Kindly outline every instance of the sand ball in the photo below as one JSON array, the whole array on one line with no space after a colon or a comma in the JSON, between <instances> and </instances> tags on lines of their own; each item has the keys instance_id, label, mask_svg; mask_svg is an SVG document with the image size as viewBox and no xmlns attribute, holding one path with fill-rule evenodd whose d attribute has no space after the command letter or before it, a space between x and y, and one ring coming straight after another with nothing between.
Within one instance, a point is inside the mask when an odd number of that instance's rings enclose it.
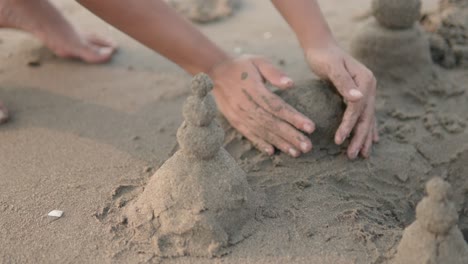
<instances>
[{"instance_id":1,"label":"sand ball","mask_svg":"<svg viewBox=\"0 0 468 264\"><path fill-rule=\"evenodd\" d=\"M197 126L205 126L209 125L212 120L216 117L217 111L216 104L213 98L209 94L207 97L201 98L194 96L189 97L184 104L183 109L183 114L185 121L192 125Z\"/></svg>"},{"instance_id":2,"label":"sand ball","mask_svg":"<svg viewBox=\"0 0 468 264\"><path fill-rule=\"evenodd\" d=\"M201 98L206 96L213 88L213 83L209 76L207 74L203 73L199 73L193 77L191 84L191 89L193 94Z\"/></svg>"},{"instance_id":3,"label":"sand ball","mask_svg":"<svg viewBox=\"0 0 468 264\"><path fill-rule=\"evenodd\" d=\"M428 182L426 186L426 190L430 198L435 200L436 201L440 201L447 200L449 197L451 191L451 187L449 183L445 181L438 177L435 177Z\"/></svg>"},{"instance_id":4,"label":"sand ball","mask_svg":"<svg viewBox=\"0 0 468 264\"><path fill-rule=\"evenodd\" d=\"M224 133L223 129L219 126L217 122L213 122L208 126L200 127L191 125L186 122L184 122L182 126L177 130L177 136L178 142L183 152L193 157L201 159L208 159L213 157L219 151L223 144L224 138Z\"/></svg>"},{"instance_id":5,"label":"sand ball","mask_svg":"<svg viewBox=\"0 0 468 264\"><path fill-rule=\"evenodd\" d=\"M383 26L394 29L403 29L412 27L415 22L419 20L420 16L421 8L421 0L373 0L372 5L372 10L375 17Z\"/></svg>"}]
</instances>

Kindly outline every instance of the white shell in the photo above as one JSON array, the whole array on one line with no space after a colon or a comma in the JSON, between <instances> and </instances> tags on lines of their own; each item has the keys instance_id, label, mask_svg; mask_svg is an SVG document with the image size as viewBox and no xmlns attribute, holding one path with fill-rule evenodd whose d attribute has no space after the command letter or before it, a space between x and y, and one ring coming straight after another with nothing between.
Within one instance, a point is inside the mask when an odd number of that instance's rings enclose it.
<instances>
[{"instance_id":1,"label":"white shell","mask_svg":"<svg viewBox=\"0 0 468 264\"><path fill-rule=\"evenodd\" d=\"M63 214L63 211L57 210L52 210L52 211L48 213L48 216L60 218Z\"/></svg>"}]
</instances>

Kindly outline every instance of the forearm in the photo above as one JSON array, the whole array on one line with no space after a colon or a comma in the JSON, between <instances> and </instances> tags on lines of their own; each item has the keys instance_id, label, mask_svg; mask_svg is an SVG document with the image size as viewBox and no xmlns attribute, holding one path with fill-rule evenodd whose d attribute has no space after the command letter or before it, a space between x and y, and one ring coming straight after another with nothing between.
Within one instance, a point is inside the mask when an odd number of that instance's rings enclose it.
<instances>
[{"instance_id":1,"label":"forearm","mask_svg":"<svg viewBox=\"0 0 468 264\"><path fill-rule=\"evenodd\" d=\"M272 2L294 31L302 47L306 53L309 49L322 48L331 43L335 43L335 39L334 39L330 29L323 16L319 6L316 0L272 0Z\"/></svg>"},{"instance_id":2,"label":"forearm","mask_svg":"<svg viewBox=\"0 0 468 264\"><path fill-rule=\"evenodd\" d=\"M143 44L177 64L191 74L195 74L199 72L209 72L213 66L227 59L228 55L219 48L200 32L189 22L182 18L162 0L78 0L78 2L109 23L129 35Z\"/></svg>"}]
</instances>

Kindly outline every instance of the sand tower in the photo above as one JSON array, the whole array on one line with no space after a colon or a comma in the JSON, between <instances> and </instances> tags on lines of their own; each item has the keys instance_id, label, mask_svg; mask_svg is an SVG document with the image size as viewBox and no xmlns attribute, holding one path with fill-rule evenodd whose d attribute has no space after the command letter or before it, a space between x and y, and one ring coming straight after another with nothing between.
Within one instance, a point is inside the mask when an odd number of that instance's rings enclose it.
<instances>
[{"instance_id":1,"label":"sand tower","mask_svg":"<svg viewBox=\"0 0 468 264\"><path fill-rule=\"evenodd\" d=\"M247 182L245 173L222 146L224 133L214 118L217 112L215 103L209 92L213 86L208 76L204 74L198 74L192 81L191 86L193 93L184 104L183 113L185 120L177 132L177 138L181 149L164 163L161 167L152 177L140 197L127 208L126 215L130 227L135 229L134 239L145 241L151 240L156 254L160 256L181 256L185 255L200 256L213 256L221 254L224 248L243 239L243 228L252 218L256 208L254 195Z\"/></svg>"},{"instance_id":2,"label":"sand tower","mask_svg":"<svg viewBox=\"0 0 468 264\"><path fill-rule=\"evenodd\" d=\"M405 230L401 241L398 247L396 255L393 264L405 264L409 263L416 264L464 264L468 263L468 246L464 240L463 236L457 225L458 215L453 202L449 200L451 186L440 178L434 178L427 183L426 188L427 196L417 205L416 212L416 220L409 226Z\"/></svg>"},{"instance_id":3,"label":"sand tower","mask_svg":"<svg viewBox=\"0 0 468 264\"><path fill-rule=\"evenodd\" d=\"M363 27L356 35L352 42L351 47L353 55L367 66L373 71L380 83L384 83L388 82L393 83L398 82L403 85L406 89L419 90L424 90L427 85L435 74L430 52L429 42L417 22L420 15L421 4L420 0L373 0L372 5L372 10L374 18L367 22Z\"/></svg>"}]
</instances>

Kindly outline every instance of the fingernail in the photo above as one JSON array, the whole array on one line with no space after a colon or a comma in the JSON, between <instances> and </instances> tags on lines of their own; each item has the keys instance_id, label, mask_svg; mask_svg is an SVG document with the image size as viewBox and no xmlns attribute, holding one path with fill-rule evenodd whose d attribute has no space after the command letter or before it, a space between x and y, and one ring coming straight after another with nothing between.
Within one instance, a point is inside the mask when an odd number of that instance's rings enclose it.
<instances>
[{"instance_id":1,"label":"fingernail","mask_svg":"<svg viewBox=\"0 0 468 264\"><path fill-rule=\"evenodd\" d=\"M110 55L112 53L113 49L110 47L102 47L98 49L98 51L99 55L103 56Z\"/></svg>"},{"instance_id":2,"label":"fingernail","mask_svg":"<svg viewBox=\"0 0 468 264\"><path fill-rule=\"evenodd\" d=\"M362 91L361 93L359 90L355 89L351 89L349 92L349 93L352 97L356 97L359 98L363 97Z\"/></svg>"},{"instance_id":3,"label":"fingernail","mask_svg":"<svg viewBox=\"0 0 468 264\"><path fill-rule=\"evenodd\" d=\"M294 157L297 157L298 155L298 154L297 150L296 150L292 148L289 149L289 154Z\"/></svg>"},{"instance_id":4,"label":"fingernail","mask_svg":"<svg viewBox=\"0 0 468 264\"><path fill-rule=\"evenodd\" d=\"M300 145L301 150L304 152L308 151L309 146L308 143L304 142L301 142Z\"/></svg>"},{"instance_id":5,"label":"fingernail","mask_svg":"<svg viewBox=\"0 0 468 264\"><path fill-rule=\"evenodd\" d=\"M291 80L289 77L283 76L285 77L281 77L280 79L280 83L283 85L285 85L289 86L293 84L292 78Z\"/></svg>"},{"instance_id":6,"label":"fingernail","mask_svg":"<svg viewBox=\"0 0 468 264\"><path fill-rule=\"evenodd\" d=\"M265 148L264 150L266 154L267 153L268 155L272 155L271 150L269 148Z\"/></svg>"},{"instance_id":7,"label":"fingernail","mask_svg":"<svg viewBox=\"0 0 468 264\"><path fill-rule=\"evenodd\" d=\"M350 158L353 159L355 159L358 155L359 151L356 151L352 153Z\"/></svg>"},{"instance_id":8,"label":"fingernail","mask_svg":"<svg viewBox=\"0 0 468 264\"><path fill-rule=\"evenodd\" d=\"M306 131L308 133L312 133L314 131L314 127L313 126L309 124L305 124L304 127L304 131Z\"/></svg>"}]
</instances>

